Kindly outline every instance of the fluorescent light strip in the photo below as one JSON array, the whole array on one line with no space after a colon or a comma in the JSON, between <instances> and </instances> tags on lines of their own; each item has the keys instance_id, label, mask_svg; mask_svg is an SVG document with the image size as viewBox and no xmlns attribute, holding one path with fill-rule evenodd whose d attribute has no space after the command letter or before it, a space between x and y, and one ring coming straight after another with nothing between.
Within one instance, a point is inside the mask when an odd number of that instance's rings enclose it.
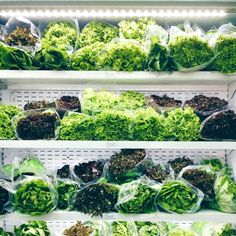
<instances>
[{"instance_id":1,"label":"fluorescent light strip","mask_svg":"<svg viewBox=\"0 0 236 236\"><path fill-rule=\"evenodd\" d=\"M199 18L204 17L224 17L228 14L222 10L146 10L116 9L111 9L97 10L95 9L81 10L26 10L18 9L20 10L0 10L0 16L4 17L19 16L42 18L47 17L52 17L50 18L59 17L65 17L88 18L107 18L140 17L161 17L165 18L176 17L180 17L184 18L189 17L195 17Z\"/></svg>"}]
</instances>

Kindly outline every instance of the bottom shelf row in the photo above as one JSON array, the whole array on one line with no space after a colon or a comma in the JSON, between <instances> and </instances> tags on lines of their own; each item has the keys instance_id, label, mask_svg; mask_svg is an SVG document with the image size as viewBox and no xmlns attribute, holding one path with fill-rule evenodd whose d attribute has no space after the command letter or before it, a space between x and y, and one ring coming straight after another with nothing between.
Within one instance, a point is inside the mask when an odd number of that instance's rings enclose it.
<instances>
[{"instance_id":1,"label":"bottom shelf row","mask_svg":"<svg viewBox=\"0 0 236 236\"><path fill-rule=\"evenodd\" d=\"M119 220L108 219L109 221L100 220L92 221L77 221L73 220L59 221L55 218L51 221L36 220L26 221L19 221L18 216L15 220L11 215L10 220L6 221L3 229L0 222L0 235L3 236L48 236L52 235L69 236L236 236L236 225L231 223L212 223L203 221L190 223L168 222L161 221L155 222L139 220L138 219L131 221ZM54 213L52 217L61 215L59 211L59 215ZM208 212L202 215L210 215ZM68 215L74 215L73 213Z\"/></svg>"}]
</instances>

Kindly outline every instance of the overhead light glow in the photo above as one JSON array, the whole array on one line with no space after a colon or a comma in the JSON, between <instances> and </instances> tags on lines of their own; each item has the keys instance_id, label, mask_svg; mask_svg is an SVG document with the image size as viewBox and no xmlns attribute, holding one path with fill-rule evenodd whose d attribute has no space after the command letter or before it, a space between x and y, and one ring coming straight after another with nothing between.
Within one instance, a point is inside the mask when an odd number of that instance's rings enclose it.
<instances>
[{"instance_id":1,"label":"overhead light glow","mask_svg":"<svg viewBox=\"0 0 236 236\"><path fill-rule=\"evenodd\" d=\"M53 18L56 17L65 17L88 18L117 18L148 17L156 17L167 18L180 17L184 18L189 17L195 17L199 18L206 17L206 18L211 17L224 17L228 14L223 10L192 10L194 9L186 10L172 10L160 9L156 10L150 9L138 9L134 10L130 9L85 9L87 10L70 9L60 10L62 9L43 10L45 9L34 10L20 9L10 10L0 10L0 16L4 17L19 16L23 16L31 18L39 18L49 17Z\"/></svg>"}]
</instances>

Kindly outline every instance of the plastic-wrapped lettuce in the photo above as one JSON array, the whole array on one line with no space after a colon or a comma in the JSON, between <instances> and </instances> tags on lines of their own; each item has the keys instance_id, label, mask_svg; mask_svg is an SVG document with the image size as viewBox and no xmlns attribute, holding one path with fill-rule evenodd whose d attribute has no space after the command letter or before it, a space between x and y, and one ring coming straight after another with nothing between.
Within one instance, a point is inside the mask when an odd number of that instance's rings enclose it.
<instances>
[{"instance_id":1,"label":"plastic-wrapped lettuce","mask_svg":"<svg viewBox=\"0 0 236 236\"><path fill-rule=\"evenodd\" d=\"M200 125L201 125L199 117L195 114L193 109L189 107L187 107L183 109L179 108L174 109L167 113L167 117L165 117L164 122L163 136L164 140L172 141L194 141L199 140L200 136Z\"/></svg>"},{"instance_id":2,"label":"plastic-wrapped lettuce","mask_svg":"<svg viewBox=\"0 0 236 236\"><path fill-rule=\"evenodd\" d=\"M22 224L18 227L14 226L14 235L17 236L49 236L51 235L50 230L49 230L46 222L44 221L30 221L27 223Z\"/></svg>"},{"instance_id":3,"label":"plastic-wrapped lettuce","mask_svg":"<svg viewBox=\"0 0 236 236\"><path fill-rule=\"evenodd\" d=\"M236 234L236 229L235 225L229 223L225 224L226 223L219 224L215 224L207 222L194 222L191 227L192 229L197 235L202 236L223 236L235 236Z\"/></svg>"},{"instance_id":4,"label":"plastic-wrapped lettuce","mask_svg":"<svg viewBox=\"0 0 236 236\"><path fill-rule=\"evenodd\" d=\"M216 196L214 201L209 203L209 206L215 209L219 210L223 212L232 213L236 213L236 184L229 176L225 175L222 175L218 176L215 182L214 188L215 192L215 196Z\"/></svg>"},{"instance_id":5,"label":"plastic-wrapped lettuce","mask_svg":"<svg viewBox=\"0 0 236 236\"><path fill-rule=\"evenodd\" d=\"M198 70L202 70L211 64L214 59L214 51L209 45L202 32L196 31L194 32L191 28L189 32L183 32L178 27L172 26L170 30L170 40L168 46L170 51L170 55L173 57L177 70L184 71L190 70L191 71Z\"/></svg>"},{"instance_id":6,"label":"plastic-wrapped lettuce","mask_svg":"<svg viewBox=\"0 0 236 236\"><path fill-rule=\"evenodd\" d=\"M81 113L70 112L70 113L61 120L61 122L59 134L59 139L62 140L93 140L94 138L95 126L94 122L94 118L85 114Z\"/></svg>"},{"instance_id":7,"label":"plastic-wrapped lettuce","mask_svg":"<svg viewBox=\"0 0 236 236\"><path fill-rule=\"evenodd\" d=\"M173 229L169 232L168 233L167 235L170 236L197 236L197 234L196 234L190 229L175 228Z\"/></svg>"},{"instance_id":8,"label":"plastic-wrapped lettuce","mask_svg":"<svg viewBox=\"0 0 236 236\"><path fill-rule=\"evenodd\" d=\"M20 109L18 107L10 105L0 105L0 139L14 139L15 137L14 129L13 128L11 123L11 119L20 112Z\"/></svg>"},{"instance_id":9,"label":"plastic-wrapped lettuce","mask_svg":"<svg viewBox=\"0 0 236 236\"><path fill-rule=\"evenodd\" d=\"M134 125L133 130L133 138L134 140L147 141L157 141L163 140L163 135L162 137L163 129L163 122L164 124L163 116L157 113L154 109L149 107L150 108L145 108L137 110L135 113Z\"/></svg>"},{"instance_id":10,"label":"plastic-wrapped lettuce","mask_svg":"<svg viewBox=\"0 0 236 236\"><path fill-rule=\"evenodd\" d=\"M144 18L140 18L137 20L124 20L119 23L119 25L120 31L123 37L127 39L134 39L140 42L142 42L145 38L145 34L149 26L157 24L156 23L156 21L154 19L150 18L142 17Z\"/></svg>"},{"instance_id":11,"label":"plastic-wrapped lettuce","mask_svg":"<svg viewBox=\"0 0 236 236\"><path fill-rule=\"evenodd\" d=\"M166 235L168 231L167 225L164 223L156 222L158 223L148 222L135 222L138 232L138 236L159 236Z\"/></svg>"},{"instance_id":12,"label":"plastic-wrapped lettuce","mask_svg":"<svg viewBox=\"0 0 236 236\"><path fill-rule=\"evenodd\" d=\"M83 47L78 50L72 54L71 59L71 68L72 70L85 71L90 71L94 70L95 71L97 69L96 64L98 56L99 52L100 53L104 46L104 43L98 42L95 43L84 47Z\"/></svg>"},{"instance_id":13,"label":"plastic-wrapped lettuce","mask_svg":"<svg viewBox=\"0 0 236 236\"><path fill-rule=\"evenodd\" d=\"M99 54L97 64L98 68L103 70L122 71L130 71L128 72L136 71L140 71L144 70L146 66L147 54L146 50L145 50L141 44L134 40L119 40L117 41L113 41L108 44L105 46L103 51Z\"/></svg>"},{"instance_id":14,"label":"plastic-wrapped lettuce","mask_svg":"<svg viewBox=\"0 0 236 236\"><path fill-rule=\"evenodd\" d=\"M138 236L136 227L134 222L120 221L115 221L111 223L112 231L111 236Z\"/></svg>"},{"instance_id":15,"label":"plastic-wrapped lettuce","mask_svg":"<svg viewBox=\"0 0 236 236\"><path fill-rule=\"evenodd\" d=\"M77 24L76 20L75 22L66 21L63 21L59 22L53 22L48 25L46 29L42 40L44 48L44 44L48 44L52 47L58 48L62 50L70 50L76 47L77 45L78 37Z\"/></svg>"},{"instance_id":16,"label":"plastic-wrapped lettuce","mask_svg":"<svg viewBox=\"0 0 236 236\"><path fill-rule=\"evenodd\" d=\"M117 27L106 23L93 21L89 23L83 28L81 33L79 37L79 46L80 48L83 47L90 45L97 42L108 43L114 38L115 38L119 36L119 32Z\"/></svg>"},{"instance_id":17,"label":"plastic-wrapped lettuce","mask_svg":"<svg viewBox=\"0 0 236 236\"><path fill-rule=\"evenodd\" d=\"M13 197L13 209L21 213L26 214L33 216L38 216L46 214L50 212L56 208L58 201L58 195L53 185L50 180L46 177L42 178L38 177L28 177L20 181L16 185L16 191Z\"/></svg>"},{"instance_id":18,"label":"plastic-wrapped lettuce","mask_svg":"<svg viewBox=\"0 0 236 236\"><path fill-rule=\"evenodd\" d=\"M32 56L29 52L25 51L15 47L8 46L1 42L0 43L0 56L1 54L0 61L0 69L2 69L7 70L5 69L14 70L29 70L36 69L33 57Z\"/></svg>"},{"instance_id":19,"label":"plastic-wrapped lettuce","mask_svg":"<svg viewBox=\"0 0 236 236\"><path fill-rule=\"evenodd\" d=\"M124 184L120 186L120 190L116 207L120 213L148 213L157 211L157 209L156 198L160 189L160 185L155 183L151 181L147 178L141 178L143 179L133 181L129 183Z\"/></svg>"}]
</instances>

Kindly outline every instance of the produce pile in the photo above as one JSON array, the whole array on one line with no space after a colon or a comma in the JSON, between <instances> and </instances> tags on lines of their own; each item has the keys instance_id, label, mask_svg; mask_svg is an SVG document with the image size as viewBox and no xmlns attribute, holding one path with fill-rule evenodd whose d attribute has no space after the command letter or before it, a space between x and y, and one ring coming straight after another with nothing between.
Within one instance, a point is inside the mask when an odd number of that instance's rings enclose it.
<instances>
[{"instance_id":1,"label":"produce pile","mask_svg":"<svg viewBox=\"0 0 236 236\"><path fill-rule=\"evenodd\" d=\"M47 26L38 28L31 22L27 19L18 19L18 25L14 22L14 30L3 37L3 41L0 45L0 69L41 70L68 70L91 71L105 70L120 71L144 71L148 70L163 71L186 71L207 70L220 71L224 73L232 73L236 71L235 61L236 55L236 46L235 27L230 24L223 25L213 32L210 31L206 33L200 30L185 24L180 27L172 26L167 30L157 24L156 19L143 17L135 20L121 20L117 25L113 25L106 22L90 21L80 30L78 20L69 20L49 22ZM13 16L4 27L11 27L15 19ZM21 20L29 22L27 26L23 27L20 26Z\"/></svg>"},{"instance_id":2,"label":"produce pile","mask_svg":"<svg viewBox=\"0 0 236 236\"><path fill-rule=\"evenodd\" d=\"M175 99L166 95L161 96L153 94L147 97L143 93L135 91L125 91L118 94L114 92L105 90L96 91L92 89L85 89L81 97L65 95L54 100L28 101L24 106L25 112L13 105L0 105L0 139L11 139L34 140L40 139L79 140L120 141L124 140L145 141L184 141L213 140L236 140L236 113L232 110L230 110L231 100L227 101L216 97L210 97L203 95L196 95L191 99L185 101Z\"/></svg>"},{"instance_id":3,"label":"produce pile","mask_svg":"<svg viewBox=\"0 0 236 236\"><path fill-rule=\"evenodd\" d=\"M158 222L159 223L141 221L139 222L128 221L130 222L122 221L88 221L84 222L78 221L70 226L66 227L62 230L61 235L66 236L208 236L212 235L223 236L236 236L236 228L235 224L225 223L220 224L218 223L216 224L204 222L196 222L189 226L183 228L174 223ZM32 221L26 222L18 226L14 226L13 233L4 231L1 227L0 229L0 236L46 236L54 235L59 232L56 228L52 228L47 225L47 222L38 220L36 221Z\"/></svg>"},{"instance_id":4,"label":"produce pile","mask_svg":"<svg viewBox=\"0 0 236 236\"><path fill-rule=\"evenodd\" d=\"M192 160L186 157L179 157L160 164L156 163L149 157L145 150L139 149L124 149L119 152L113 154L110 158L106 159L89 160L71 165L65 165L55 170L48 171L44 165L34 156L29 156L23 159L15 158L12 163L3 165L1 170L9 180L0 180L0 201L1 203L0 214L4 214L10 211L33 216L38 216L47 214L56 209L68 211L77 211L94 216L102 216L103 213L118 212L125 214L155 213L159 211L182 214L187 213L193 213L202 208L215 209L223 212L236 213L236 184L233 179L231 168L217 159L205 159L200 163L194 164Z\"/></svg>"}]
</instances>

